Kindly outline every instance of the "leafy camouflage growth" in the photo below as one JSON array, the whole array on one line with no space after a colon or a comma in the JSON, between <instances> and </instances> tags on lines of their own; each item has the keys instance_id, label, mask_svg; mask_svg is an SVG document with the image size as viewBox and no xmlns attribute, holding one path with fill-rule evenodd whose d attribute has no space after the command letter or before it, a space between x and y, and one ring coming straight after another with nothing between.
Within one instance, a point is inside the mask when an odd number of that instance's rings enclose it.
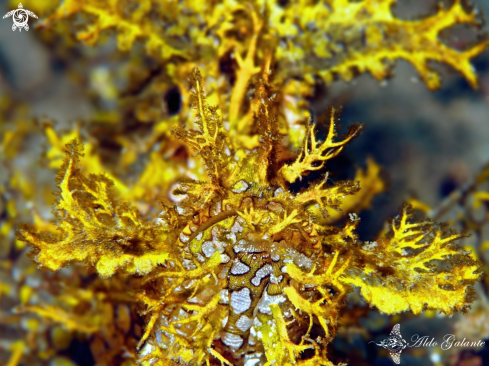
<instances>
[{"instance_id":1,"label":"leafy camouflage growth","mask_svg":"<svg viewBox=\"0 0 489 366\"><path fill-rule=\"evenodd\" d=\"M320 75L328 84L337 75L346 80L351 80L356 73L369 72L379 80L386 78L390 72L392 62L401 59L410 61L431 90L440 86L440 76L426 64L431 60L446 63L461 73L474 88L477 84L477 79L470 60L482 52L488 45L489 41L484 40L466 51L458 51L439 41L440 32L457 24L466 24L478 27L482 22L476 10L469 10L462 0L457 0L447 9L440 7L435 14L420 20L409 21L396 18L391 9L397 0L365 0L361 1L343 0L311 1L253 1L246 3L227 0L216 2L184 1L176 2L167 0L155 3L150 0L119 2L86 0L80 1L70 0L61 2L59 8L42 24L46 26L55 21L79 14L88 15L85 29L77 31L77 39L93 45L105 29L116 29L119 49L128 51L138 38L145 43L148 53L167 59L176 56L190 59L197 64L213 57L219 58L230 52L234 52L238 67L236 92L231 102L242 105L241 91L246 89L249 78L260 71L260 65L270 63L270 53L275 53L274 60L279 65L278 79L288 79L299 77L311 80L311 76ZM238 115L231 115L231 121Z\"/></svg>"},{"instance_id":2,"label":"leafy camouflage growth","mask_svg":"<svg viewBox=\"0 0 489 366\"><path fill-rule=\"evenodd\" d=\"M352 197L362 191L359 182L345 181L328 185L327 179L310 183L297 193L290 190L290 183L321 167L358 133L359 127L355 124L346 136L336 139L336 117L332 109L324 142L318 142L315 132L316 126L311 123L301 151L290 163L277 158L284 149L277 123L277 105L270 86L264 81L255 85L253 102L260 144L251 150L237 148L215 107L207 104L199 71L195 69L191 77L196 130L174 129L174 135L188 144L202 159L209 177L209 181L183 180L173 189L174 203L162 201L163 209L155 221L144 222L128 204L118 204L110 193L110 182L102 175L86 178L77 171L80 148L76 142L68 144L67 159L58 175L59 199L55 208L62 235L55 237L34 233L24 228L20 230L20 237L35 247L35 261L54 270L73 259L94 267L105 277L119 269L125 273L142 275L144 284L135 295L136 299L147 306L147 328L141 340L140 362L144 365L186 364L191 365L216 364L239 365L248 360L251 364L302 365L332 365L327 356L327 345L336 335L338 315L352 286L359 286L366 301L387 313L411 310L417 314L425 308L436 309L449 314L456 310L465 310L472 299L471 285L479 278L479 264L466 252L455 247L453 242L460 237L430 222L413 223L406 208L392 224L392 234L362 245L355 232L359 219L353 216L351 220L334 225L327 223L328 210L340 210L346 197ZM313 327L321 336L311 339ZM316 215L310 207L314 207L324 215Z\"/></svg>"},{"instance_id":3,"label":"leafy camouflage growth","mask_svg":"<svg viewBox=\"0 0 489 366\"><path fill-rule=\"evenodd\" d=\"M192 150L201 155L204 160L206 171L211 179L214 186L220 186L223 182L224 178L228 173L227 168L230 151L227 142L227 134L225 130L221 119L217 114L218 106L208 106L203 91L203 82L200 73L194 72L191 77L191 83L195 90L191 95L191 103L197 114L195 122L200 131L189 131L179 128L174 129L174 135L185 142ZM226 149L228 154L225 153Z\"/></svg>"},{"instance_id":4,"label":"leafy camouflage growth","mask_svg":"<svg viewBox=\"0 0 489 366\"><path fill-rule=\"evenodd\" d=\"M363 296L371 305L388 314L410 310L416 315L426 309L439 310L450 316L455 311L465 311L467 307L467 300L474 296L471 285L480 278L480 264L472 254L454 245L455 241L463 237L463 235L454 233L431 222L412 222L410 207L406 206L400 215L393 222L388 236L379 238L376 242L368 243L360 249L361 257L367 264L361 267L353 268L341 281L360 287ZM375 256L376 262L371 261Z\"/></svg>"},{"instance_id":5,"label":"leafy camouflage growth","mask_svg":"<svg viewBox=\"0 0 489 366\"><path fill-rule=\"evenodd\" d=\"M142 44L152 64L159 65L153 70L148 67L148 57L134 52L127 66L131 71L127 82L119 83L120 75L106 85L129 84L128 90L119 90L119 109L111 111L110 123L118 122L119 129L107 129L107 134L122 147L120 161L122 170L156 146L169 152L171 147L157 144L161 139L168 140L168 131L177 126L190 128L189 85L184 81L194 67L204 69L209 101L219 106L225 119L233 147L251 150L258 146L257 134L252 130L256 104L249 103L246 95L250 82L272 75L278 105L277 122L279 130L288 137L292 147L298 147L304 139L309 115L307 97L311 97L318 79L330 84L337 76L349 81L358 74L369 72L379 80L389 77L396 60L403 59L413 64L431 90L440 86L440 76L427 65L432 61L448 64L463 75L473 87L477 87L477 77L470 61L487 47L488 41L481 35L474 47L460 52L439 40L442 32L460 24L478 28L483 20L461 0L457 0L447 9L440 8L427 18L412 21L402 20L393 15L394 0L263 1L259 0L244 2L229 0L206 2L189 0L181 1L123 1L66 0L51 15L38 23L43 27L63 26L63 34L71 28L77 39L91 45L115 33L120 51L137 50L137 45ZM143 176L150 190L157 185L155 178L162 178L163 191L174 182L168 182L170 175L154 168L161 159L153 156ZM162 92L177 89L182 101L178 115L171 116L161 99ZM130 128L135 123L153 123L152 138L133 137ZM128 196L144 196L143 190L135 188ZM173 163L167 163L176 176L181 169ZM120 182L115 180L116 187L121 189Z\"/></svg>"},{"instance_id":6,"label":"leafy camouflage growth","mask_svg":"<svg viewBox=\"0 0 489 366\"><path fill-rule=\"evenodd\" d=\"M367 165L365 170L358 169L353 180L358 181L361 188L358 192L352 195L345 196L340 206L340 210L327 210L326 214L322 213L319 207L315 206L308 207L309 214L316 215L319 222L323 216L322 224L331 224L345 217L345 215L349 214L353 217L362 210L370 208L373 198L378 194L384 191L386 185L380 177L381 169L371 157L366 160Z\"/></svg>"},{"instance_id":7,"label":"leafy camouflage growth","mask_svg":"<svg viewBox=\"0 0 489 366\"><path fill-rule=\"evenodd\" d=\"M482 23L476 10L467 10L462 0L455 0L448 10L440 6L436 14L420 20L411 21L396 19L391 9L397 0L365 0L361 1L339 0L331 0L323 2L313 2L291 1L283 8L276 5L272 14L271 26L276 29L281 38L287 39L286 47L279 48L281 58L298 62L309 72L318 72L326 82L331 82L336 74L348 82L357 73L369 72L380 81L389 75L392 63L398 59L407 60L416 68L429 88L433 90L440 86L439 74L428 67L427 61L437 61L445 63L457 70L466 78L473 87L478 86L475 71L469 61L479 54L489 45L489 41L485 40L465 51L458 51L444 44L440 39L440 32L456 24L466 24L480 27ZM295 17L300 8L301 17Z\"/></svg>"},{"instance_id":8,"label":"leafy camouflage growth","mask_svg":"<svg viewBox=\"0 0 489 366\"><path fill-rule=\"evenodd\" d=\"M35 246L30 254L35 260L50 270L57 270L72 261L78 261L94 266L102 277L112 276L117 269L121 268L128 274L136 273L145 274L149 272L158 264L164 263L169 254L169 247L167 243L168 231L156 224L147 223L142 221L138 212L128 204L117 202L112 193L113 182L104 175L93 175L86 177L79 173L79 156L83 156L83 147L75 140L67 145L66 158L57 176L58 190L58 199L55 205L55 212L60 233L34 233L25 226L19 229L19 238Z\"/></svg>"}]
</instances>

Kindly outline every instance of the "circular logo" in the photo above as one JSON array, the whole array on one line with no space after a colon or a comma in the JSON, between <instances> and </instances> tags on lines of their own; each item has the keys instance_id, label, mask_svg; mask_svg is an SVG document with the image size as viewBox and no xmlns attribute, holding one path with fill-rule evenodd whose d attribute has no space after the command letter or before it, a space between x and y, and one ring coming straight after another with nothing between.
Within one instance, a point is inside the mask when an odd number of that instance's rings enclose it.
<instances>
[{"instance_id":1,"label":"circular logo","mask_svg":"<svg viewBox=\"0 0 489 366\"><path fill-rule=\"evenodd\" d=\"M16 26L22 28L26 26L28 21L28 14L26 10L24 9L18 9L14 11L13 16L13 21L15 25Z\"/></svg>"},{"instance_id":2,"label":"circular logo","mask_svg":"<svg viewBox=\"0 0 489 366\"><path fill-rule=\"evenodd\" d=\"M29 29L28 22L29 16L31 16L38 19L37 15L30 11L23 8L22 4L21 3L18 5L18 9L13 10L9 12L3 16L4 19L8 17L12 16L13 20L12 30L15 31L18 27L19 31L20 32L24 28L27 32Z\"/></svg>"}]
</instances>

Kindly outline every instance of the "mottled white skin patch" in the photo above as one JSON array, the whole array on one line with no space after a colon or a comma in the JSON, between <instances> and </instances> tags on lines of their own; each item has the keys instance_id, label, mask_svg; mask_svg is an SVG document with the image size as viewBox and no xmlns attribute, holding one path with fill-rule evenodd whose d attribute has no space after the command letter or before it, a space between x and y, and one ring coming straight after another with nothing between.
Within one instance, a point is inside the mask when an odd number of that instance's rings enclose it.
<instances>
[{"instance_id":1,"label":"mottled white skin patch","mask_svg":"<svg viewBox=\"0 0 489 366\"><path fill-rule=\"evenodd\" d=\"M284 194L284 192L283 188L277 188L279 189L275 190L274 195L274 197L277 197Z\"/></svg>"},{"instance_id":2,"label":"mottled white skin patch","mask_svg":"<svg viewBox=\"0 0 489 366\"><path fill-rule=\"evenodd\" d=\"M231 295L231 299L230 304L236 314L240 314L246 311L250 308L252 300L251 301L250 290L246 287L238 291L234 291Z\"/></svg>"},{"instance_id":3,"label":"mottled white skin patch","mask_svg":"<svg viewBox=\"0 0 489 366\"><path fill-rule=\"evenodd\" d=\"M201 261L201 263L205 261L204 255L203 257L200 253L196 253L195 256L200 263Z\"/></svg>"},{"instance_id":4,"label":"mottled white skin patch","mask_svg":"<svg viewBox=\"0 0 489 366\"><path fill-rule=\"evenodd\" d=\"M250 330L250 334L248 340L249 345L252 346L256 345L256 331L254 326L252 326Z\"/></svg>"},{"instance_id":5,"label":"mottled white skin patch","mask_svg":"<svg viewBox=\"0 0 489 366\"><path fill-rule=\"evenodd\" d=\"M368 242L368 241L364 243L366 244L362 246L362 249L366 251L371 251L375 250L375 249L378 245L376 241L372 242Z\"/></svg>"},{"instance_id":6,"label":"mottled white skin patch","mask_svg":"<svg viewBox=\"0 0 489 366\"><path fill-rule=\"evenodd\" d=\"M193 304L202 304L200 305L204 304L205 306L205 303L200 299L196 297L192 297L187 300L188 303Z\"/></svg>"},{"instance_id":7,"label":"mottled white skin patch","mask_svg":"<svg viewBox=\"0 0 489 366\"><path fill-rule=\"evenodd\" d=\"M223 267L221 271L218 276L218 278L223 279L227 278L229 270L229 267Z\"/></svg>"},{"instance_id":8,"label":"mottled white skin patch","mask_svg":"<svg viewBox=\"0 0 489 366\"><path fill-rule=\"evenodd\" d=\"M249 188L249 184L244 181L245 180L240 180L232 187L232 191L235 193L241 193L245 191Z\"/></svg>"},{"instance_id":9,"label":"mottled white skin patch","mask_svg":"<svg viewBox=\"0 0 489 366\"><path fill-rule=\"evenodd\" d=\"M244 315L242 315L236 322L235 324L238 329L244 332L248 331L251 327L253 323L253 320Z\"/></svg>"},{"instance_id":10,"label":"mottled white skin patch","mask_svg":"<svg viewBox=\"0 0 489 366\"><path fill-rule=\"evenodd\" d=\"M263 292L263 294L258 303L254 311L254 315L256 318L256 312L258 311L263 314L272 315L271 310L269 306L271 304L279 304L286 301L285 297L281 295L275 295L273 296L268 294L267 290L268 288Z\"/></svg>"},{"instance_id":11,"label":"mottled white skin patch","mask_svg":"<svg viewBox=\"0 0 489 366\"><path fill-rule=\"evenodd\" d=\"M213 242L209 241L207 241L202 244L202 251L207 258L211 257L215 252L216 250L214 247L214 246Z\"/></svg>"},{"instance_id":12,"label":"mottled white skin patch","mask_svg":"<svg viewBox=\"0 0 489 366\"><path fill-rule=\"evenodd\" d=\"M280 255L276 254L272 254L271 257L272 261L277 262L280 260Z\"/></svg>"},{"instance_id":13,"label":"mottled white skin patch","mask_svg":"<svg viewBox=\"0 0 489 366\"><path fill-rule=\"evenodd\" d=\"M220 301L218 301L222 304L229 304L229 291L228 289L224 289L220 291Z\"/></svg>"},{"instance_id":14,"label":"mottled white skin patch","mask_svg":"<svg viewBox=\"0 0 489 366\"><path fill-rule=\"evenodd\" d=\"M263 249L257 247L247 243L243 240L240 240L238 244L233 247L234 252L237 254L241 252L252 253L259 253L263 252Z\"/></svg>"},{"instance_id":15,"label":"mottled white skin patch","mask_svg":"<svg viewBox=\"0 0 489 366\"><path fill-rule=\"evenodd\" d=\"M243 343L243 339L238 335L233 334L225 331L221 338L222 342L226 345L234 349L239 349Z\"/></svg>"},{"instance_id":16,"label":"mottled white skin patch","mask_svg":"<svg viewBox=\"0 0 489 366\"><path fill-rule=\"evenodd\" d=\"M243 227L240 223L238 219L236 219L232 227L231 228L231 232L234 233L241 233L243 231Z\"/></svg>"},{"instance_id":17,"label":"mottled white skin patch","mask_svg":"<svg viewBox=\"0 0 489 366\"><path fill-rule=\"evenodd\" d=\"M236 243L237 239L235 233L231 232L231 233L226 234L226 238L230 240L233 244Z\"/></svg>"},{"instance_id":18,"label":"mottled white skin patch","mask_svg":"<svg viewBox=\"0 0 489 366\"><path fill-rule=\"evenodd\" d=\"M222 206L221 202L216 203L218 204L213 205L213 207L211 209L211 215L214 216L222 212Z\"/></svg>"},{"instance_id":19,"label":"mottled white skin patch","mask_svg":"<svg viewBox=\"0 0 489 366\"><path fill-rule=\"evenodd\" d=\"M169 226L166 220L162 218L157 218L156 220L156 224L157 224L165 228L169 228L167 227Z\"/></svg>"},{"instance_id":20,"label":"mottled white skin patch","mask_svg":"<svg viewBox=\"0 0 489 366\"><path fill-rule=\"evenodd\" d=\"M262 253L267 251L271 248L267 245L262 244L264 243L252 242L248 242L242 239L237 244L233 246L233 249L236 254L243 252L247 254L254 253ZM269 257L268 253L265 257Z\"/></svg>"},{"instance_id":21,"label":"mottled white skin patch","mask_svg":"<svg viewBox=\"0 0 489 366\"><path fill-rule=\"evenodd\" d=\"M223 318L222 321L222 328L226 328L225 327L227 324L229 317L227 316Z\"/></svg>"},{"instance_id":22,"label":"mottled white skin patch","mask_svg":"<svg viewBox=\"0 0 489 366\"><path fill-rule=\"evenodd\" d=\"M186 210L183 208L179 206L177 206L176 209L178 214L183 215L186 213ZM182 200L188 196L186 195L185 194L181 200ZM180 197L182 197L181 195Z\"/></svg>"},{"instance_id":23,"label":"mottled white skin patch","mask_svg":"<svg viewBox=\"0 0 489 366\"><path fill-rule=\"evenodd\" d=\"M155 349L155 348L150 342L146 342L139 354L143 355L144 356L151 354Z\"/></svg>"},{"instance_id":24,"label":"mottled white skin patch","mask_svg":"<svg viewBox=\"0 0 489 366\"><path fill-rule=\"evenodd\" d=\"M218 226L214 226L211 230L211 235L213 239L218 239L219 237L220 232L220 228Z\"/></svg>"},{"instance_id":25,"label":"mottled white skin patch","mask_svg":"<svg viewBox=\"0 0 489 366\"><path fill-rule=\"evenodd\" d=\"M221 254L224 253L224 248L227 247L227 244L223 242L214 240L212 243L214 244L215 249L221 253Z\"/></svg>"},{"instance_id":26,"label":"mottled white skin patch","mask_svg":"<svg viewBox=\"0 0 489 366\"><path fill-rule=\"evenodd\" d=\"M299 267L304 268L311 271L313 264L312 260L303 254L302 253L300 254L294 258L294 264L295 264Z\"/></svg>"},{"instance_id":27,"label":"mottled white skin patch","mask_svg":"<svg viewBox=\"0 0 489 366\"><path fill-rule=\"evenodd\" d=\"M273 268L270 264L266 264L266 265L262 267L258 270L256 271L255 276L251 279L251 283L255 286L259 286L262 279L269 275L273 272Z\"/></svg>"},{"instance_id":28,"label":"mottled white skin patch","mask_svg":"<svg viewBox=\"0 0 489 366\"><path fill-rule=\"evenodd\" d=\"M283 277L283 275L281 275L278 277L276 277L273 273L271 274L270 275L270 282L274 284L278 284L282 281Z\"/></svg>"},{"instance_id":29,"label":"mottled white skin patch","mask_svg":"<svg viewBox=\"0 0 489 366\"><path fill-rule=\"evenodd\" d=\"M230 273L234 275L240 275L248 273L250 271L250 267L236 259L233 264L232 269L231 267Z\"/></svg>"},{"instance_id":30,"label":"mottled white skin patch","mask_svg":"<svg viewBox=\"0 0 489 366\"><path fill-rule=\"evenodd\" d=\"M192 270L196 268L197 268L195 264L190 260L188 259L184 259L182 262L183 267L187 270Z\"/></svg>"},{"instance_id":31,"label":"mottled white skin patch","mask_svg":"<svg viewBox=\"0 0 489 366\"><path fill-rule=\"evenodd\" d=\"M230 257L229 256L225 254L221 254L221 263L228 263L230 261Z\"/></svg>"},{"instance_id":32,"label":"mottled white skin patch","mask_svg":"<svg viewBox=\"0 0 489 366\"><path fill-rule=\"evenodd\" d=\"M179 237L181 242L183 243L187 243L189 239L190 238L185 235L186 234L181 233Z\"/></svg>"},{"instance_id":33,"label":"mottled white skin patch","mask_svg":"<svg viewBox=\"0 0 489 366\"><path fill-rule=\"evenodd\" d=\"M245 357L245 361L244 366L256 366L260 363L261 359L260 361L261 354L256 354L252 355L246 355ZM253 358L248 358L248 357L252 357Z\"/></svg>"},{"instance_id":34,"label":"mottled white skin patch","mask_svg":"<svg viewBox=\"0 0 489 366\"><path fill-rule=\"evenodd\" d=\"M236 254L241 253L239 252L245 251L245 249L242 244L238 244L234 246L233 249Z\"/></svg>"},{"instance_id":35,"label":"mottled white skin patch","mask_svg":"<svg viewBox=\"0 0 489 366\"><path fill-rule=\"evenodd\" d=\"M233 248L234 252L237 254L242 251L244 251L244 250L243 246L248 243L244 240L242 239L240 240L239 240L238 244L236 244Z\"/></svg>"}]
</instances>

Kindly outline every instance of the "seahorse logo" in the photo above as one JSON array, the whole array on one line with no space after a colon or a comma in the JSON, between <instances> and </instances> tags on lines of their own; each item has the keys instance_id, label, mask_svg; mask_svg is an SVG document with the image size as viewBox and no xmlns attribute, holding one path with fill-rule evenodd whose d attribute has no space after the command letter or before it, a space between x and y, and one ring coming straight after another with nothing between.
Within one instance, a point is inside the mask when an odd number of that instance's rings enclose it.
<instances>
[{"instance_id":1,"label":"seahorse logo","mask_svg":"<svg viewBox=\"0 0 489 366\"><path fill-rule=\"evenodd\" d=\"M29 15L33 17L38 18L34 13L28 10L24 9L23 10L23 5L19 2L18 8L9 12L5 15L3 17L4 19L8 17L13 16L13 23L12 30L14 31L18 28L19 28L19 32L24 28L27 32L29 29L29 27L27 23L28 21Z\"/></svg>"},{"instance_id":2,"label":"seahorse logo","mask_svg":"<svg viewBox=\"0 0 489 366\"><path fill-rule=\"evenodd\" d=\"M372 341L368 343L374 343L388 350L393 360L396 364L400 364L400 357L402 350L406 348L407 343L402 337L400 331L400 324L396 324L393 328L388 338L384 340L379 343Z\"/></svg>"}]
</instances>

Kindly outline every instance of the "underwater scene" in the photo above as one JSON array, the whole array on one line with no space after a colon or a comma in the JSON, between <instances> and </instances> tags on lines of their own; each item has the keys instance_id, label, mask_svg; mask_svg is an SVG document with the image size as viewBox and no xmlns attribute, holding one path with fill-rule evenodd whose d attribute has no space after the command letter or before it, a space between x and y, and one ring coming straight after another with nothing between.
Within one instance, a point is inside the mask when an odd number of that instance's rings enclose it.
<instances>
[{"instance_id":1,"label":"underwater scene","mask_svg":"<svg viewBox=\"0 0 489 366\"><path fill-rule=\"evenodd\" d=\"M489 54L489 0L34 0L0 1L0 310L0 366L382 366L489 366Z\"/></svg>"}]
</instances>

